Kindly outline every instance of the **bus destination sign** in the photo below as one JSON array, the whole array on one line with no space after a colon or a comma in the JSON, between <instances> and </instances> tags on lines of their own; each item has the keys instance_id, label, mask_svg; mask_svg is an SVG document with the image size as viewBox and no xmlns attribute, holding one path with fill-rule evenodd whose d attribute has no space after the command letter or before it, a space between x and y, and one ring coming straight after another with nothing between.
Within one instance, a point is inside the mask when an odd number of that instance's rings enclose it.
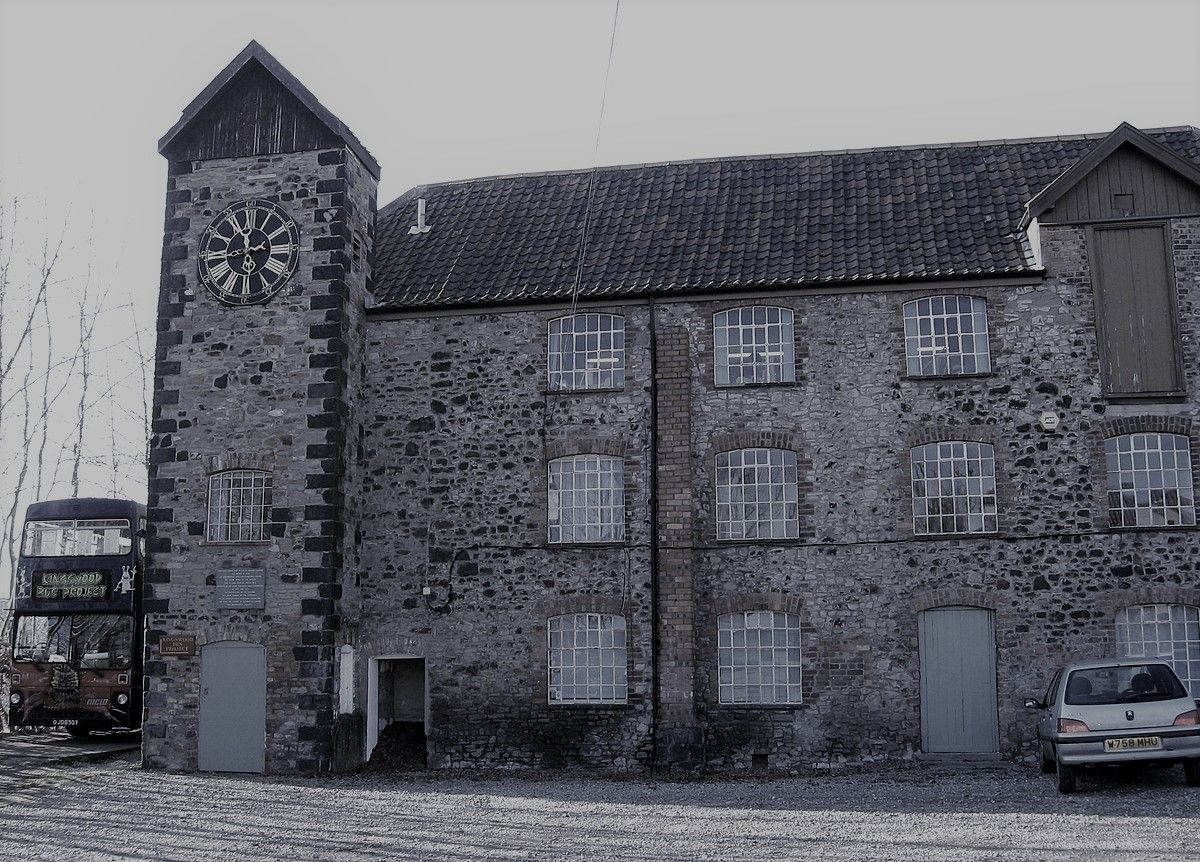
<instances>
[{"instance_id":1,"label":"bus destination sign","mask_svg":"<svg viewBox=\"0 0 1200 862\"><path fill-rule=\"evenodd\" d=\"M108 598L108 578L104 572L96 571L45 571L33 573L33 598L41 600L103 600Z\"/></svg>"}]
</instances>

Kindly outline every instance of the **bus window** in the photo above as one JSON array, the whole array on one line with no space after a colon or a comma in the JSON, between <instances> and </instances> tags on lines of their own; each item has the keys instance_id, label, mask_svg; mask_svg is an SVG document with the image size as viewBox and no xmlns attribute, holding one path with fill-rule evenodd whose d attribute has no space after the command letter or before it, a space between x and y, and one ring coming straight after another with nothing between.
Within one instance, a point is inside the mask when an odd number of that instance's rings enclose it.
<instances>
[{"instance_id":1,"label":"bus window","mask_svg":"<svg viewBox=\"0 0 1200 862\"><path fill-rule=\"evenodd\" d=\"M124 669L131 666L133 643L133 619L132 615L104 614L55 616L20 616L17 621L14 661L64 663L76 668L101 670Z\"/></svg>"},{"instance_id":2,"label":"bus window","mask_svg":"<svg viewBox=\"0 0 1200 862\"><path fill-rule=\"evenodd\" d=\"M66 556L128 555L132 548L132 537L128 519L91 519L87 520L46 520L26 522L23 546L23 555L29 557Z\"/></svg>"}]
</instances>

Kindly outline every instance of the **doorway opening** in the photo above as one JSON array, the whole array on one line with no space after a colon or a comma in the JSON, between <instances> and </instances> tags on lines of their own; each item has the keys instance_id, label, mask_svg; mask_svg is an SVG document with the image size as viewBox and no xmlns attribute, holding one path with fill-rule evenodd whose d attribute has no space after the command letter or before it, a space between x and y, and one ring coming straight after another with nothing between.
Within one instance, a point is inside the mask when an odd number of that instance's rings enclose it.
<instances>
[{"instance_id":1,"label":"doorway opening","mask_svg":"<svg viewBox=\"0 0 1200 862\"><path fill-rule=\"evenodd\" d=\"M402 770L427 768L427 742L428 708L426 663L423 657L401 656L386 656L371 659L368 678L368 702L366 760L379 768Z\"/></svg>"}]
</instances>

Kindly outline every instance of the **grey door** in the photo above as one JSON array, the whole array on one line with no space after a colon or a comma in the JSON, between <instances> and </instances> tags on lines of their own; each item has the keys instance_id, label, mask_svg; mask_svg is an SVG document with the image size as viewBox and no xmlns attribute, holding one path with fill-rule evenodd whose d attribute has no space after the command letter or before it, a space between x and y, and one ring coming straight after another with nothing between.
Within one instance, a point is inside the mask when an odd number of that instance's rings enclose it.
<instances>
[{"instance_id":1,"label":"grey door","mask_svg":"<svg viewBox=\"0 0 1200 862\"><path fill-rule=\"evenodd\" d=\"M998 749L995 648L993 612L987 609L955 606L923 611L918 615L921 685L922 750L931 753L995 753Z\"/></svg>"},{"instance_id":2,"label":"grey door","mask_svg":"<svg viewBox=\"0 0 1200 862\"><path fill-rule=\"evenodd\" d=\"M201 652L201 677L198 766L204 771L264 772L265 762L266 667L264 647L256 644L227 641L203 645Z\"/></svg>"}]
</instances>

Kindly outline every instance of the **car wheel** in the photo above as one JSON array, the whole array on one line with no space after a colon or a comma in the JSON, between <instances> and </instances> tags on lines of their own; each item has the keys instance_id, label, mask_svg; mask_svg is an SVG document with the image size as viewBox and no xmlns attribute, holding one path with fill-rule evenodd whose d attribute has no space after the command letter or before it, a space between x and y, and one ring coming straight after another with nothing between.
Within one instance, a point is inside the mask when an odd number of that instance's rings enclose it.
<instances>
[{"instance_id":1,"label":"car wheel","mask_svg":"<svg viewBox=\"0 0 1200 862\"><path fill-rule=\"evenodd\" d=\"M84 727L72 726L67 728L67 731L69 735L76 739L83 739L88 737L90 733L90 728Z\"/></svg>"},{"instance_id":2,"label":"car wheel","mask_svg":"<svg viewBox=\"0 0 1200 862\"><path fill-rule=\"evenodd\" d=\"M1188 785L1193 787L1200 786L1200 759L1190 759L1184 761L1184 768L1185 778Z\"/></svg>"},{"instance_id":3,"label":"car wheel","mask_svg":"<svg viewBox=\"0 0 1200 862\"><path fill-rule=\"evenodd\" d=\"M1063 764L1061 762L1057 764L1057 786L1060 793L1065 794L1070 794L1076 792L1078 781L1078 771L1079 767Z\"/></svg>"}]
</instances>

